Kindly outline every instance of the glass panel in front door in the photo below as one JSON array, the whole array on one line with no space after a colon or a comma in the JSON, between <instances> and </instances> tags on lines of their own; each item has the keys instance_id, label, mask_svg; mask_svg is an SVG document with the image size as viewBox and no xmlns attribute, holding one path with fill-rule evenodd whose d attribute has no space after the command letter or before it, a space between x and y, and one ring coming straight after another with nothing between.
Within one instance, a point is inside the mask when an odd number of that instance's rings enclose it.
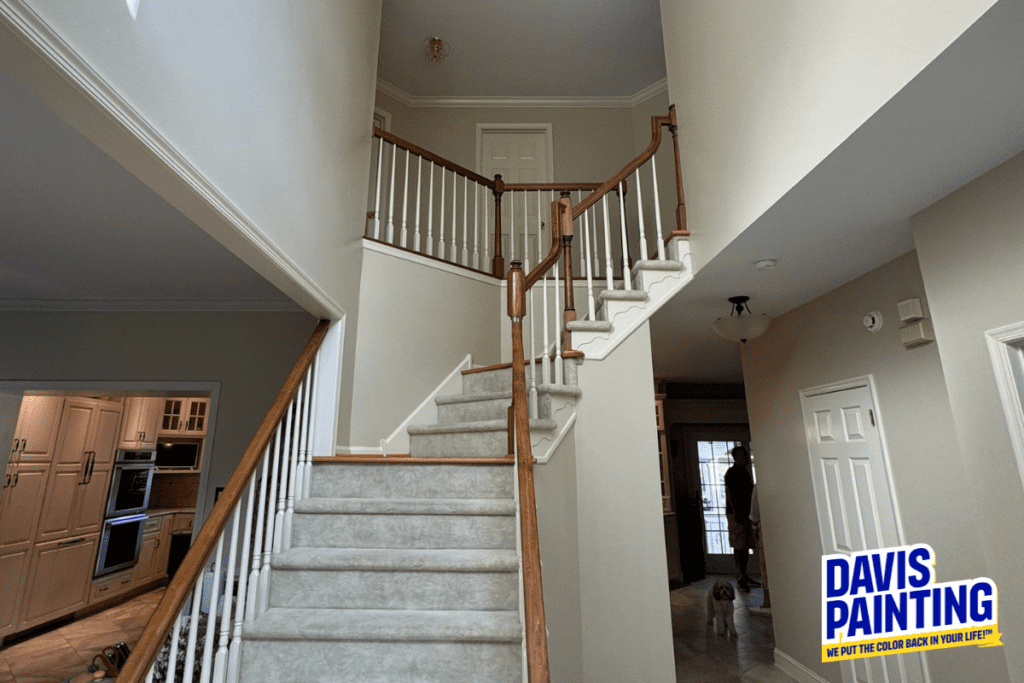
<instances>
[{"instance_id":1,"label":"glass panel in front door","mask_svg":"<svg viewBox=\"0 0 1024 683\"><path fill-rule=\"evenodd\" d=\"M725 472L732 466L731 449L744 443L740 441L697 441L703 505L705 548L710 570L719 563L711 563L712 556L728 556L731 564L732 549L729 543L724 480ZM751 470L754 470L754 459L751 453Z\"/></svg>"}]
</instances>

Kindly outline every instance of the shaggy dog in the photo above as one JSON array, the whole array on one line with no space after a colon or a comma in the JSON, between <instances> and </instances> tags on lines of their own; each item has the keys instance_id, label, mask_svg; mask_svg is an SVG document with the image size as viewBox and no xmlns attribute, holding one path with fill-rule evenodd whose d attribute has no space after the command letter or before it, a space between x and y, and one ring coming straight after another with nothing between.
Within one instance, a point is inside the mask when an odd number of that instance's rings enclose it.
<instances>
[{"instance_id":1,"label":"shaggy dog","mask_svg":"<svg viewBox=\"0 0 1024 683\"><path fill-rule=\"evenodd\" d=\"M727 627L731 635L737 635L733 618L735 594L734 588L731 582L723 580L717 580L707 592L707 624L711 624L714 617L718 617L717 631L718 635L724 635Z\"/></svg>"}]
</instances>

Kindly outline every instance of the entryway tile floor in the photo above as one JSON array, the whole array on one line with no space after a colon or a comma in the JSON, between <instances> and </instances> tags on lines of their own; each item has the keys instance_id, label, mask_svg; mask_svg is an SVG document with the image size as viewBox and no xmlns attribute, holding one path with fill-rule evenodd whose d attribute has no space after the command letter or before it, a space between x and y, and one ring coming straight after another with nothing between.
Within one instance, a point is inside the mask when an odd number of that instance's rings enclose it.
<instances>
[{"instance_id":1,"label":"entryway tile floor","mask_svg":"<svg viewBox=\"0 0 1024 683\"><path fill-rule=\"evenodd\" d=\"M161 588L139 595L128 601L25 641L5 647L0 652L0 683L60 683L70 677L84 672L88 664L105 647L124 642L133 648L166 589Z\"/></svg>"},{"instance_id":2,"label":"entryway tile floor","mask_svg":"<svg viewBox=\"0 0 1024 683\"><path fill-rule=\"evenodd\" d=\"M729 577L710 576L700 581L671 590L670 596L677 683L793 683L793 679L774 667L774 638L771 618L751 615L747 607L761 605L763 600L762 588L754 588L748 593L736 592L734 619L738 636L716 635L715 626L706 624L706 593L716 579Z\"/></svg>"}]
</instances>

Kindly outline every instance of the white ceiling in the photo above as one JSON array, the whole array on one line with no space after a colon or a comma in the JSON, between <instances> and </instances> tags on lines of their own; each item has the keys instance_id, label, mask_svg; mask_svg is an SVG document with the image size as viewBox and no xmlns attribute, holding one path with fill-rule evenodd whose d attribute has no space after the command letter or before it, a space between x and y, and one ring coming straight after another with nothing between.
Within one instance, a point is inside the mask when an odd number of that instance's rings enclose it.
<instances>
[{"instance_id":1,"label":"white ceiling","mask_svg":"<svg viewBox=\"0 0 1024 683\"><path fill-rule=\"evenodd\" d=\"M665 61L662 38L659 0L517 0L513 2L487 2L460 0L384 0L378 77L409 95L439 97L629 97L665 78ZM436 64L423 57L422 41L436 35L451 44L450 56Z\"/></svg>"},{"instance_id":2,"label":"white ceiling","mask_svg":"<svg viewBox=\"0 0 1024 683\"><path fill-rule=\"evenodd\" d=\"M0 68L0 227L3 237L0 253L0 309L127 310L300 310L298 306L62 120L15 79Z\"/></svg>"}]
</instances>

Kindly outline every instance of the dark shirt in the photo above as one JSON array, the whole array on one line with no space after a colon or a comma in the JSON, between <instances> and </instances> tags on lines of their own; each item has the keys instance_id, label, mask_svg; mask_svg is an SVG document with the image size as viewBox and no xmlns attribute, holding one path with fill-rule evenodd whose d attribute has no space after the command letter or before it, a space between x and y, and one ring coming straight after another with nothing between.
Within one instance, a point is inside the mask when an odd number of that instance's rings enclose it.
<instances>
[{"instance_id":1,"label":"dark shirt","mask_svg":"<svg viewBox=\"0 0 1024 683\"><path fill-rule=\"evenodd\" d=\"M751 499L754 485L751 477L746 467L734 465L727 470L724 477L727 496L726 512L731 513L736 520L742 523L749 518Z\"/></svg>"}]
</instances>

